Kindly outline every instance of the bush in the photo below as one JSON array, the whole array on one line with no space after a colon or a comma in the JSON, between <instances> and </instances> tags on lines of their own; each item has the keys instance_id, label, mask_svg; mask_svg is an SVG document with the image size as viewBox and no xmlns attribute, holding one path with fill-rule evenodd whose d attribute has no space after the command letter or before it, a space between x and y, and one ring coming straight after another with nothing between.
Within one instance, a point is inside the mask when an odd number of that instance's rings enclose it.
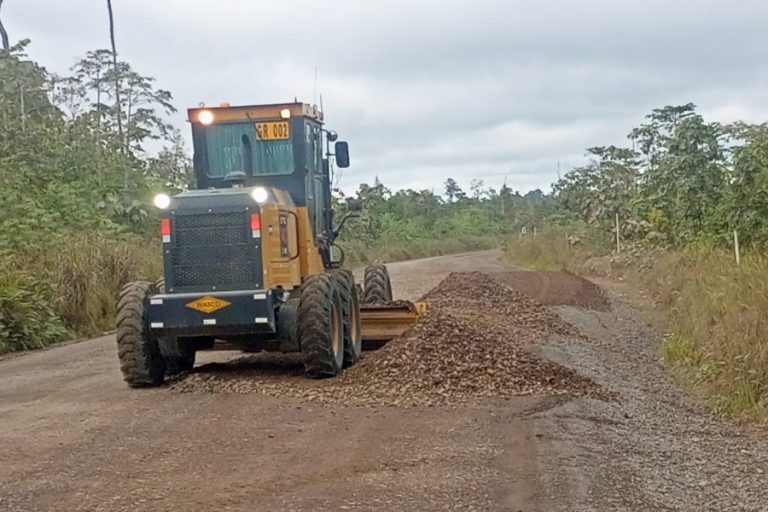
<instances>
[{"instance_id":1,"label":"bush","mask_svg":"<svg viewBox=\"0 0 768 512\"><path fill-rule=\"evenodd\" d=\"M61 339L67 335L67 331L51 304L52 289L46 281L27 274L13 272L0 275L0 353L10 352L42 348Z\"/></svg>"}]
</instances>

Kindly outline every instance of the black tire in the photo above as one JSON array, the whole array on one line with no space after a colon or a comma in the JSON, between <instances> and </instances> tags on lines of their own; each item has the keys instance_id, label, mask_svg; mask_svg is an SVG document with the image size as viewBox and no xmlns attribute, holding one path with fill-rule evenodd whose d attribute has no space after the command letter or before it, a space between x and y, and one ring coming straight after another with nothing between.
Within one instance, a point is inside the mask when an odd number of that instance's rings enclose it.
<instances>
[{"instance_id":1,"label":"black tire","mask_svg":"<svg viewBox=\"0 0 768 512\"><path fill-rule=\"evenodd\" d=\"M175 375L193 370L197 353L194 350L186 349L182 351L182 356L177 358L167 358L166 365L166 372L168 376Z\"/></svg>"},{"instance_id":2,"label":"black tire","mask_svg":"<svg viewBox=\"0 0 768 512\"><path fill-rule=\"evenodd\" d=\"M331 274L335 280L340 295L343 312L342 322L343 326L344 352L344 366L347 367L353 365L359 360L362 349L362 344L360 306L357 288L354 281L354 276L349 270L331 270Z\"/></svg>"},{"instance_id":3,"label":"black tire","mask_svg":"<svg viewBox=\"0 0 768 512\"><path fill-rule=\"evenodd\" d=\"M166 357L166 375L171 376L191 371L194 367L196 356L196 350L187 348L181 351L181 357ZM165 293L165 282L163 277L154 282L157 293Z\"/></svg>"},{"instance_id":4,"label":"black tire","mask_svg":"<svg viewBox=\"0 0 768 512\"><path fill-rule=\"evenodd\" d=\"M146 282L134 282L127 285L123 288L118 305L116 335L120 365L123 376L128 385L133 388L158 386L163 382L166 370L166 362L160 351L158 341L152 337L145 316L149 296L157 291L153 284Z\"/></svg>"},{"instance_id":5,"label":"black tire","mask_svg":"<svg viewBox=\"0 0 768 512\"><path fill-rule=\"evenodd\" d=\"M313 378L323 378L335 376L342 370L344 358L344 350L342 320L342 307L339 292L333 279L328 274L317 274L309 277L303 282L298 310L298 335L301 352L304 354L306 375Z\"/></svg>"},{"instance_id":6,"label":"black tire","mask_svg":"<svg viewBox=\"0 0 768 512\"><path fill-rule=\"evenodd\" d=\"M381 264L375 264L366 267L364 277L364 296L363 303L367 305L381 305L393 301L392 289L388 271L385 265Z\"/></svg>"}]
</instances>

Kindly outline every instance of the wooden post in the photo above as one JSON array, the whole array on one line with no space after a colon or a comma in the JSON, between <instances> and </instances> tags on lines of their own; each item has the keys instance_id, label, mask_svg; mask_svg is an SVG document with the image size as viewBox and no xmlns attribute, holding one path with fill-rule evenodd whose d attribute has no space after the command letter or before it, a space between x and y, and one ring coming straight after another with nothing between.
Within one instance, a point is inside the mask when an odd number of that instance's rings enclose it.
<instances>
[{"instance_id":1,"label":"wooden post","mask_svg":"<svg viewBox=\"0 0 768 512\"><path fill-rule=\"evenodd\" d=\"M740 265L740 249L739 245L738 234L736 230L733 231L734 243L734 247L736 263L738 265Z\"/></svg>"},{"instance_id":2,"label":"wooden post","mask_svg":"<svg viewBox=\"0 0 768 512\"><path fill-rule=\"evenodd\" d=\"M615 220L616 242L616 250L617 254L620 254L621 250L620 229L619 216L618 212L616 212L615 216Z\"/></svg>"},{"instance_id":3,"label":"wooden post","mask_svg":"<svg viewBox=\"0 0 768 512\"><path fill-rule=\"evenodd\" d=\"M24 85L21 85L20 90L20 101L21 119L21 123L22 131L25 131L26 127L25 106L25 90Z\"/></svg>"}]
</instances>

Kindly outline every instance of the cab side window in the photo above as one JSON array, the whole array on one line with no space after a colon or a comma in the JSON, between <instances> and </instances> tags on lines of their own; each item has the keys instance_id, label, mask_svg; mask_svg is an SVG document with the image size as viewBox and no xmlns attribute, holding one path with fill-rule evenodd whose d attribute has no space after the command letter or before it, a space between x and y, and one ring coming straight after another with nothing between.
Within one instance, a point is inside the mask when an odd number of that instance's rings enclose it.
<instances>
[{"instance_id":1,"label":"cab side window","mask_svg":"<svg viewBox=\"0 0 768 512\"><path fill-rule=\"evenodd\" d=\"M308 122L305 126L305 140L306 154L305 152L307 174L305 186L308 212L315 236L321 234L323 230L322 223L322 202L323 198L322 189L322 152L321 129L317 126Z\"/></svg>"}]
</instances>

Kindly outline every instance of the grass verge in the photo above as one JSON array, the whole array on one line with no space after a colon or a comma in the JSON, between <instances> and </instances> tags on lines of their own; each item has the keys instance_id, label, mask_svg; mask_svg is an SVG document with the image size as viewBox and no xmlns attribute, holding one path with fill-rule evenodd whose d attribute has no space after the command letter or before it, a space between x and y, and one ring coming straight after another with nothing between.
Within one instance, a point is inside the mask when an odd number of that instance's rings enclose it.
<instances>
[{"instance_id":1,"label":"grass verge","mask_svg":"<svg viewBox=\"0 0 768 512\"><path fill-rule=\"evenodd\" d=\"M160 250L157 244L136 236L119 237L96 234L71 234L62 236L48 247L36 247L34 251L0 253L0 353L13 352L41 348L61 340L98 333L113 328L118 293L126 282L137 279L155 279L161 275Z\"/></svg>"}]
</instances>

